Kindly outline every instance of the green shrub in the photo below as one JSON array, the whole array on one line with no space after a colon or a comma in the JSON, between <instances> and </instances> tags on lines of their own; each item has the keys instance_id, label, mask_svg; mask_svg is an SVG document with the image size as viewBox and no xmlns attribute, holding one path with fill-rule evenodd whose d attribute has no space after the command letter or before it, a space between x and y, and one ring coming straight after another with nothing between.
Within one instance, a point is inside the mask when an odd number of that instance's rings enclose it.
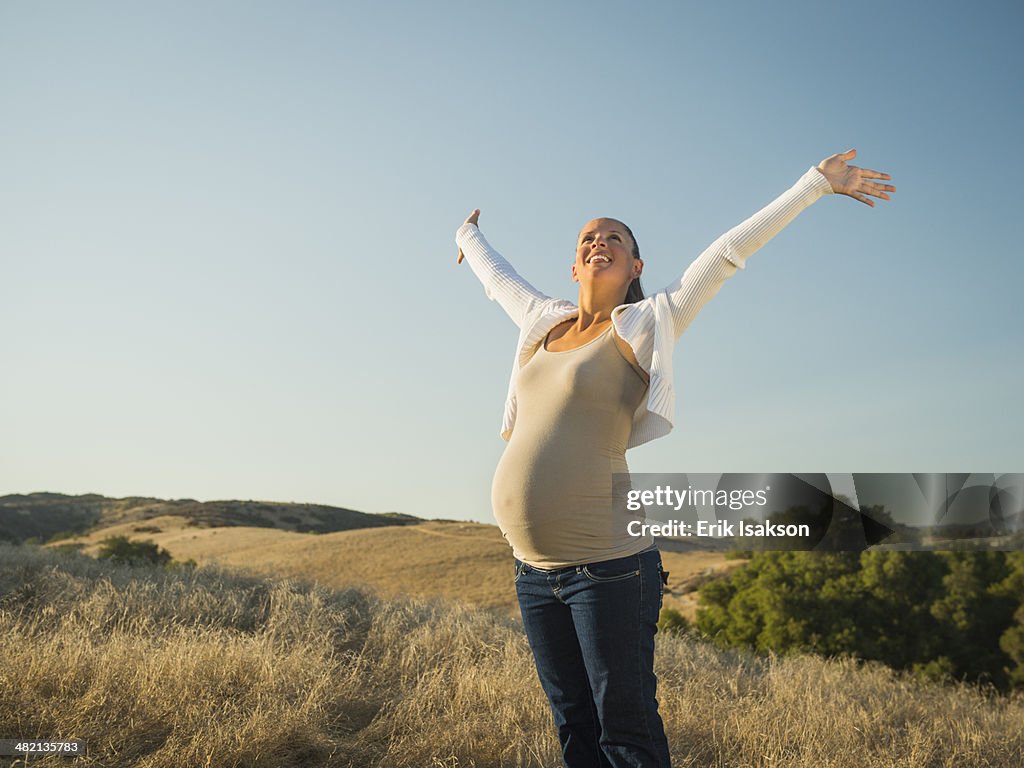
<instances>
[{"instance_id":1,"label":"green shrub","mask_svg":"<svg viewBox=\"0 0 1024 768\"><path fill-rule=\"evenodd\" d=\"M172 559L170 553L160 547L152 541L134 541L125 536L114 536L107 538L100 542L100 550L98 554L98 559L107 559L121 564L164 566L169 564Z\"/></svg>"},{"instance_id":2,"label":"green shrub","mask_svg":"<svg viewBox=\"0 0 1024 768\"><path fill-rule=\"evenodd\" d=\"M659 617L657 625L658 631L669 634L684 634L688 632L691 627L690 623L679 611L669 608L662 608Z\"/></svg>"},{"instance_id":3,"label":"green shrub","mask_svg":"<svg viewBox=\"0 0 1024 768\"><path fill-rule=\"evenodd\" d=\"M781 552L755 552L746 566L701 588L695 628L718 646L744 647L763 653L811 652L827 656L848 656L877 661L931 680L964 680L992 684L1001 690L1024 684L1024 552L908 552L869 550L861 553Z\"/></svg>"},{"instance_id":4,"label":"green shrub","mask_svg":"<svg viewBox=\"0 0 1024 768\"><path fill-rule=\"evenodd\" d=\"M77 554L84 545L81 543L66 543L48 547L48 550L62 554Z\"/></svg>"}]
</instances>

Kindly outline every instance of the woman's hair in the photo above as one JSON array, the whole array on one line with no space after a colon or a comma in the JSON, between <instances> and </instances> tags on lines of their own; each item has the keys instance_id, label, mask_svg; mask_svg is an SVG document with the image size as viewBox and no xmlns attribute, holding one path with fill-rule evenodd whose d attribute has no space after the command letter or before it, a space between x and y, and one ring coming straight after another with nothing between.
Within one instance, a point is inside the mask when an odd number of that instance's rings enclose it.
<instances>
[{"instance_id":1,"label":"woman's hair","mask_svg":"<svg viewBox=\"0 0 1024 768\"><path fill-rule=\"evenodd\" d=\"M644 299L644 293L638 276L629 284L623 304L636 303ZM639 248L636 239L631 230L624 222L618 221L630 236L633 242L633 256L636 260L640 258Z\"/></svg>"}]
</instances>

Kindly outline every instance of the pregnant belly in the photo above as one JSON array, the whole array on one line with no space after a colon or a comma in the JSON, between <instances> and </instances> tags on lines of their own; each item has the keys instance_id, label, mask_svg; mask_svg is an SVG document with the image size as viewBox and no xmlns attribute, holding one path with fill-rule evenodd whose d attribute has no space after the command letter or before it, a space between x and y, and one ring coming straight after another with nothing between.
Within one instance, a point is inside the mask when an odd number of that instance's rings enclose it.
<instances>
[{"instance_id":1,"label":"pregnant belly","mask_svg":"<svg viewBox=\"0 0 1024 768\"><path fill-rule=\"evenodd\" d=\"M495 517L501 530L508 536L515 531L527 536L540 535L553 526L563 528L592 527L597 517L611 519L614 501L612 491L614 474L628 472L624 455L590 448L523 441L516 441L513 437L497 465L492 486L492 504Z\"/></svg>"}]
</instances>

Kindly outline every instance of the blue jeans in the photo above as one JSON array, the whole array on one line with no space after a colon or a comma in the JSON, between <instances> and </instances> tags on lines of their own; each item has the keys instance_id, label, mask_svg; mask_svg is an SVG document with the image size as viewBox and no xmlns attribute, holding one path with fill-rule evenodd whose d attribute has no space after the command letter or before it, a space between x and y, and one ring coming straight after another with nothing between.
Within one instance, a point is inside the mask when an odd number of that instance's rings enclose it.
<instances>
[{"instance_id":1,"label":"blue jeans","mask_svg":"<svg viewBox=\"0 0 1024 768\"><path fill-rule=\"evenodd\" d=\"M652 550L628 557L550 570L538 569L515 559L515 583L526 634L533 652L540 681L549 699L561 745L564 764L568 768L670 768L669 750L656 698L657 681L653 670L654 641L664 590L660 552Z\"/></svg>"}]
</instances>

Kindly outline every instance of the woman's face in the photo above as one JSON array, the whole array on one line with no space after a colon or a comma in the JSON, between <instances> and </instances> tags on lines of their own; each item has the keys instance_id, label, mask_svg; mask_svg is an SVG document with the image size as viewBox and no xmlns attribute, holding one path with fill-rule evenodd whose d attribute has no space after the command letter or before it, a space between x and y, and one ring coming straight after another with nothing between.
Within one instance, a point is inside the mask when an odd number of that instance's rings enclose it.
<instances>
[{"instance_id":1,"label":"woman's face","mask_svg":"<svg viewBox=\"0 0 1024 768\"><path fill-rule=\"evenodd\" d=\"M591 221L581 231L578 239L576 257L572 270L573 280L577 282L592 280L609 281L625 290L631 281L641 273L643 264L641 260L633 257L634 243L623 225L616 220L603 218Z\"/></svg>"}]
</instances>

